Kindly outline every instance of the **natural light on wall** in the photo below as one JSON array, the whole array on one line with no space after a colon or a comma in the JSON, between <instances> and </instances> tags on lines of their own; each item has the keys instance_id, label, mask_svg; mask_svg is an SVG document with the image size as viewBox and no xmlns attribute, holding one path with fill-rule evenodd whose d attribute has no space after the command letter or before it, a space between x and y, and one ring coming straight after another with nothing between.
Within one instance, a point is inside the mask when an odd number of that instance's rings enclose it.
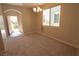
<instances>
[{"instance_id":1,"label":"natural light on wall","mask_svg":"<svg viewBox=\"0 0 79 59\"><path fill-rule=\"evenodd\" d=\"M54 26L59 27L60 23L60 17L61 5L59 5L45 10L43 10L43 26Z\"/></svg>"}]
</instances>

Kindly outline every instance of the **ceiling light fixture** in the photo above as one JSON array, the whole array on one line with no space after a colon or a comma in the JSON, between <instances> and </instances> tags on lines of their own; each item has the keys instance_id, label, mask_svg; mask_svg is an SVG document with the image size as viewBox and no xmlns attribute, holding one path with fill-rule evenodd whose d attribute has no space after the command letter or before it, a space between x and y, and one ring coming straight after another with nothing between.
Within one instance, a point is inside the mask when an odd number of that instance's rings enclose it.
<instances>
[{"instance_id":1,"label":"ceiling light fixture","mask_svg":"<svg viewBox=\"0 0 79 59\"><path fill-rule=\"evenodd\" d=\"M37 13L42 11L43 10L39 7L34 7L33 10L33 12L37 12Z\"/></svg>"}]
</instances>

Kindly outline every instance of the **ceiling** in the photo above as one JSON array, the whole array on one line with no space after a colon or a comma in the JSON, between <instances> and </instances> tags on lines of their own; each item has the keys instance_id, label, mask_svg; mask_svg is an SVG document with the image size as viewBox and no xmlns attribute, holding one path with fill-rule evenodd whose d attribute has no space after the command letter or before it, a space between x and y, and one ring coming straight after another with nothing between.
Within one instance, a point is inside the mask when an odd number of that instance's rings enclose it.
<instances>
[{"instance_id":1,"label":"ceiling","mask_svg":"<svg viewBox=\"0 0 79 59\"><path fill-rule=\"evenodd\" d=\"M9 5L21 6L32 8L36 6L39 6L44 4L46 3L6 3Z\"/></svg>"}]
</instances>

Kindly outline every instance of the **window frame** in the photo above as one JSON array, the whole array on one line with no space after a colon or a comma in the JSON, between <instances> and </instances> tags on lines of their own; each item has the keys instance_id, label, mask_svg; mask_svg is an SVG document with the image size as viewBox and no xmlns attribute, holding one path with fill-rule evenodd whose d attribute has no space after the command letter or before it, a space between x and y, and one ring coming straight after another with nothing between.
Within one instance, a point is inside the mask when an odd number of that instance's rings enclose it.
<instances>
[{"instance_id":1,"label":"window frame","mask_svg":"<svg viewBox=\"0 0 79 59\"><path fill-rule=\"evenodd\" d=\"M60 26L60 18L61 18L61 5L58 5L51 8L51 11L52 11L52 9L57 8L58 7L59 10L58 9L59 19L58 19L58 23L54 23L55 19L53 19L53 25L51 25L51 23L50 23L50 26L53 26L53 27L59 27ZM50 17L54 16L54 12L53 15L51 14L51 16ZM56 14L56 11L55 11L55 14ZM51 20L50 22L52 22ZM54 11L54 10L53 11ZM52 12L51 13L52 13ZM51 19L52 20L52 19Z\"/></svg>"},{"instance_id":2,"label":"window frame","mask_svg":"<svg viewBox=\"0 0 79 59\"><path fill-rule=\"evenodd\" d=\"M49 9L49 25L48 26L51 26L51 27L60 27L60 20L61 20L61 5L56 5L56 6L52 7L51 8L48 8ZM56 8L57 7L60 6L60 8L58 12L59 13L59 20L58 20L58 25L55 25L56 23L54 23L54 21L53 21L54 24L53 25L51 25L51 21L52 20L51 17L52 15L51 15L51 10L52 8ZM47 25L45 25L43 24L43 12L44 12L44 10L47 10L47 9L45 9L42 11L42 24L43 26L47 26ZM54 20L54 19L53 20Z\"/></svg>"},{"instance_id":3,"label":"window frame","mask_svg":"<svg viewBox=\"0 0 79 59\"><path fill-rule=\"evenodd\" d=\"M50 8L46 9L45 8L42 12L42 25L45 26L50 26L50 12ZM44 17L43 13L45 10L49 10L49 23L48 21L49 24L48 25L44 25L43 23L44 19L43 15Z\"/></svg>"}]
</instances>

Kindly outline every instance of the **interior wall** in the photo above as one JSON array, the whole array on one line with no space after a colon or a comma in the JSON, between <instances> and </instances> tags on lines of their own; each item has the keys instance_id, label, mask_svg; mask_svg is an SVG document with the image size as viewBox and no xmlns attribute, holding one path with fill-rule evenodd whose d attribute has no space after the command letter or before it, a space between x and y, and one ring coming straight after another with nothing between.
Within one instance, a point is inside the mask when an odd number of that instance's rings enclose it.
<instances>
[{"instance_id":1,"label":"interior wall","mask_svg":"<svg viewBox=\"0 0 79 59\"><path fill-rule=\"evenodd\" d=\"M35 20L34 17L35 17L32 11L32 9L23 7L10 5L4 4L1 6L3 7L3 11L10 9L15 9L21 12L22 14L22 20L23 30L24 34L30 33L35 31L34 24L35 24L34 21ZM12 11L12 13L13 13L13 12Z\"/></svg>"},{"instance_id":2,"label":"interior wall","mask_svg":"<svg viewBox=\"0 0 79 59\"><path fill-rule=\"evenodd\" d=\"M14 9L18 10L22 13L22 17L23 27L24 34L26 34L30 32L36 32L34 31L46 34L49 36L57 38L58 40L66 42L75 46L79 47L79 39L78 41L79 37L78 34L79 36L79 25L78 27L79 22L78 24L79 21L78 18L79 20L78 14L79 14L78 10L79 12L79 7L78 9L79 4L61 4L62 7L61 12L61 17L60 24L61 22L60 27L52 27L54 26L50 27L42 26L42 13L41 12L39 13L33 13L32 9L23 7L9 5L3 4L2 7L3 7L3 11L4 11L8 9ZM57 5L59 4L45 4L47 5L40 6L44 9L45 9L56 6Z\"/></svg>"},{"instance_id":3,"label":"interior wall","mask_svg":"<svg viewBox=\"0 0 79 59\"><path fill-rule=\"evenodd\" d=\"M78 9L77 13L78 11L78 23L77 21L78 24L77 26L78 30L77 28L78 33L77 31L78 36L77 34L78 40L79 40L79 6L77 7ZM79 57L79 48L77 54Z\"/></svg>"},{"instance_id":4,"label":"interior wall","mask_svg":"<svg viewBox=\"0 0 79 59\"><path fill-rule=\"evenodd\" d=\"M78 24L79 20L77 19L79 19L78 15L79 11L78 13L79 9L79 7L78 9L79 4L72 4L68 3L70 4L64 3L66 4L60 4L61 6L61 14L60 18L61 16L60 22L60 26L59 27L47 26L42 26L42 13L41 11L38 15L37 13L37 20L36 18L37 22L37 32L40 32L49 36L52 37L56 38L58 40L66 43L74 46L79 48L79 43L78 36L77 36L79 31L78 28L79 28ZM46 4L42 6L40 6L44 9L45 9L56 6L57 5L59 4Z\"/></svg>"},{"instance_id":5,"label":"interior wall","mask_svg":"<svg viewBox=\"0 0 79 59\"><path fill-rule=\"evenodd\" d=\"M4 51L4 47L2 35L1 31L1 27L0 29L0 55L2 55ZM0 3L0 14L2 17L2 7ZM1 20L2 20L4 19L0 19Z\"/></svg>"}]
</instances>

